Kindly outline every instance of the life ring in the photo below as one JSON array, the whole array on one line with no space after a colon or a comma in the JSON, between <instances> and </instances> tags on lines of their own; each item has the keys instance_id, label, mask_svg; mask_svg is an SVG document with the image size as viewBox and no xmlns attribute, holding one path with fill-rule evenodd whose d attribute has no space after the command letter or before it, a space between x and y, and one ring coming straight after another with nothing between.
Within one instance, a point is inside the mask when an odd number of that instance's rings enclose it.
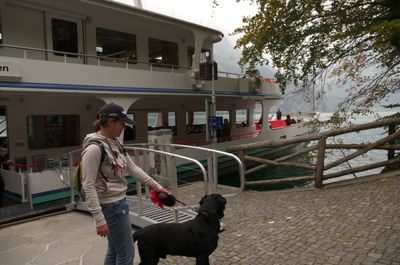
<instances>
[{"instance_id":1,"label":"life ring","mask_svg":"<svg viewBox=\"0 0 400 265\"><path fill-rule=\"evenodd\" d=\"M204 81L195 80L194 82L193 80L192 86L195 91L197 91L203 88L204 86Z\"/></svg>"}]
</instances>

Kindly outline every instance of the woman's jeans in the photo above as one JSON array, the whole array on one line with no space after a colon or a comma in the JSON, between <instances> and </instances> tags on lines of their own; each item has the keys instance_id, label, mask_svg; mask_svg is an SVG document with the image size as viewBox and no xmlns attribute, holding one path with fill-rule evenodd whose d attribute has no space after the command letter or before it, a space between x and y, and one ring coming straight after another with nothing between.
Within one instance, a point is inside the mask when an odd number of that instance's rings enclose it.
<instances>
[{"instance_id":1,"label":"woman's jeans","mask_svg":"<svg viewBox=\"0 0 400 265\"><path fill-rule=\"evenodd\" d=\"M134 248L132 236L132 230L130 222L129 213L129 209L125 199L124 199L117 202L108 204L101 204L102 210L104 215L109 229L108 242L108 248L104 263L104 265L132 265L134 256Z\"/></svg>"}]
</instances>

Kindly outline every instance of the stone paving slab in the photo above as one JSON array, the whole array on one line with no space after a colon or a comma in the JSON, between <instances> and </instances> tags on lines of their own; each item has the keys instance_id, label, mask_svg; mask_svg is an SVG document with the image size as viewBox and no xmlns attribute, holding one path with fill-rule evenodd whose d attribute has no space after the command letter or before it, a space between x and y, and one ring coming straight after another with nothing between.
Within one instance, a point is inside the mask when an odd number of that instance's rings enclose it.
<instances>
[{"instance_id":1,"label":"stone paving slab","mask_svg":"<svg viewBox=\"0 0 400 265\"><path fill-rule=\"evenodd\" d=\"M347 264L354 265L385 264L400 265L400 175L396 177L380 177L368 182L337 186L318 190L306 189L286 191L258 192L247 191L234 198L228 198L224 221L227 230L221 234L218 249L209 257L213 265L244 264L298 265L315 264ZM97 236L90 215L79 212L70 212L0 229L0 264L34 265L55 264L74 264L87 265L102 264L106 249L106 240ZM195 265L194 258L169 257L159 263L164 265L175 264ZM198 201L197 195L191 195L184 200ZM134 262L138 265L138 256Z\"/></svg>"}]
</instances>

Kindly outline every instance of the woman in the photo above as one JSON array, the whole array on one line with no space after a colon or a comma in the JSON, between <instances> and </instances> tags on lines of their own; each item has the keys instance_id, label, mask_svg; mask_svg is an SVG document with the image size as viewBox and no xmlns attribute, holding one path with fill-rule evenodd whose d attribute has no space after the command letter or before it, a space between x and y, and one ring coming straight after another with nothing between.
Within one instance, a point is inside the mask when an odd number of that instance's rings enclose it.
<instances>
[{"instance_id":1,"label":"woman","mask_svg":"<svg viewBox=\"0 0 400 265\"><path fill-rule=\"evenodd\" d=\"M97 234L108 239L108 248L104 263L105 265L118 264L118 265L133 264L134 250L128 205L126 203L126 197L127 183L124 177L127 173L135 177L141 182L157 190L166 194L171 193L161 186L133 162L129 156L125 154L124 148L118 139L125 127L125 124L133 125L133 120L129 119L125 113L122 107L113 103L110 103L103 106L99 111L93 125L96 132L87 135L83 143L82 162L82 186L89 211L90 211L94 219L97 231ZM106 155L102 156L103 151Z\"/></svg>"}]
</instances>

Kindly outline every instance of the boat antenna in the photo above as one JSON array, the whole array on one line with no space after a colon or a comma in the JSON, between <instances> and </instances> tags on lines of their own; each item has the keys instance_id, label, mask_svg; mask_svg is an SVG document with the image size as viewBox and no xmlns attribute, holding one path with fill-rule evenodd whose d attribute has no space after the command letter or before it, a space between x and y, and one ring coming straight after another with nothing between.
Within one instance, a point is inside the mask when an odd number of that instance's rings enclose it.
<instances>
[{"instance_id":1,"label":"boat antenna","mask_svg":"<svg viewBox=\"0 0 400 265\"><path fill-rule=\"evenodd\" d=\"M139 7L137 8L143 9L143 7L142 0L134 0L134 6Z\"/></svg>"}]
</instances>

